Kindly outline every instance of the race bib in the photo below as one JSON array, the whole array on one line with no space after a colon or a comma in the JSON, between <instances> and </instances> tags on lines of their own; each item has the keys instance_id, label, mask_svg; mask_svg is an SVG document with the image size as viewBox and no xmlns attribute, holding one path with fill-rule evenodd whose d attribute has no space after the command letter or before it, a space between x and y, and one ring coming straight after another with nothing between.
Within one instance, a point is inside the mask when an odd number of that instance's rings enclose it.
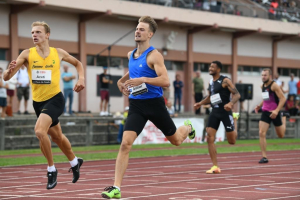
<instances>
[{"instance_id":1,"label":"race bib","mask_svg":"<svg viewBox=\"0 0 300 200\"><path fill-rule=\"evenodd\" d=\"M51 84L51 75L52 71L50 70L32 70L32 83L35 84Z\"/></svg>"},{"instance_id":2,"label":"race bib","mask_svg":"<svg viewBox=\"0 0 300 200\"><path fill-rule=\"evenodd\" d=\"M271 99L269 97L269 92L262 92L262 97L264 101Z\"/></svg>"},{"instance_id":3,"label":"race bib","mask_svg":"<svg viewBox=\"0 0 300 200\"><path fill-rule=\"evenodd\" d=\"M143 84L130 88L131 92L132 95L135 96L146 93L147 91L148 93L148 89L145 83L141 83Z\"/></svg>"},{"instance_id":4,"label":"race bib","mask_svg":"<svg viewBox=\"0 0 300 200\"><path fill-rule=\"evenodd\" d=\"M222 103L222 101L219 93L215 94L210 97L210 99L212 105L216 105Z\"/></svg>"}]
</instances>

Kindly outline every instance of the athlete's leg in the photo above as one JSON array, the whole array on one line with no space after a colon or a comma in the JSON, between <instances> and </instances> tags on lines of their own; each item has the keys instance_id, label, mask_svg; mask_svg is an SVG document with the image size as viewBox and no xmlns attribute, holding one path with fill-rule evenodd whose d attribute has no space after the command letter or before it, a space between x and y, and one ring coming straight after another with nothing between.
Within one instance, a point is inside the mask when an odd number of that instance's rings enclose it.
<instances>
[{"instance_id":1,"label":"athlete's leg","mask_svg":"<svg viewBox=\"0 0 300 200\"><path fill-rule=\"evenodd\" d=\"M108 100L104 100L104 107L103 111L105 112L109 110L107 108L108 106Z\"/></svg>"},{"instance_id":2,"label":"athlete's leg","mask_svg":"<svg viewBox=\"0 0 300 200\"><path fill-rule=\"evenodd\" d=\"M37 137L39 140L41 150L46 158L48 163L48 166L53 166L53 158L51 148L51 143L49 138L47 134L50 126L52 124L52 120L50 116L46 114L42 113L41 113L37 120L35 127L35 133Z\"/></svg>"},{"instance_id":3,"label":"athlete's leg","mask_svg":"<svg viewBox=\"0 0 300 200\"><path fill-rule=\"evenodd\" d=\"M103 101L104 101L101 97L100 104L100 112L104 111L103 110Z\"/></svg>"},{"instance_id":4,"label":"athlete's leg","mask_svg":"<svg viewBox=\"0 0 300 200\"><path fill-rule=\"evenodd\" d=\"M282 119L282 125L280 126L275 126L275 129L277 134L279 138L283 138L285 134L286 128L286 116L282 116L281 121Z\"/></svg>"},{"instance_id":5,"label":"athlete's leg","mask_svg":"<svg viewBox=\"0 0 300 200\"><path fill-rule=\"evenodd\" d=\"M214 166L218 166L217 159L217 153L215 145L215 138L217 130L213 128L209 127L206 128L207 136L207 140L209 153Z\"/></svg>"},{"instance_id":6,"label":"athlete's leg","mask_svg":"<svg viewBox=\"0 0 300 200\"><path fill-rule=\"evenodd\" d=\"M266 134L268 130L270 125L267 123L263 121L259 121L259 131L260 147L262 152L262 156L266 158L267 158L266 151L267 142L266 141Z\"/></svg>"},{"instance_id":7,"label":"athlete's leg","mask_svg":"<svg viewBox=\"0 0 300 200\"><path fill-rule=\"evenodd\" d=\"M176 131L175 134L174 134L170 136L166 136L166 137L171 143L172 144L176 146L178 146L187 138L189 134L192 130L191 131L191 126L183 125L184 126L180 126Z\"/></svg>"},{"instance_id":8,"label":"athlete's leg","mask_svg":"<svg viewBox=\"0 0 300 200\"><path fill-rule=\"evenodd\" d=\"M115 186L121 187L122 180L123 178L128 165L129 157L129 153L132 147L133 142L134 142L137 137L137 133L133 131L124 131L123 136L122 143L121 143L119 151L116 162L115 174L115 178L114 185Z\"/></svg>"},{"instance_id":9,"label":"athlete's leg","mask_svg":"<svg viewBox=\"0 0 300 200\"><path fill-rule=\"evenodd\" d=\"M62 132L60 123L58 123L58 124L52 127L48 130L48 134L51 136L51 140L56 143L63 153L65 154L69 161L72 161L75 157L75 155L72 150L71 145L71 144L67 138Z\"/></svg>"}]
</instances>

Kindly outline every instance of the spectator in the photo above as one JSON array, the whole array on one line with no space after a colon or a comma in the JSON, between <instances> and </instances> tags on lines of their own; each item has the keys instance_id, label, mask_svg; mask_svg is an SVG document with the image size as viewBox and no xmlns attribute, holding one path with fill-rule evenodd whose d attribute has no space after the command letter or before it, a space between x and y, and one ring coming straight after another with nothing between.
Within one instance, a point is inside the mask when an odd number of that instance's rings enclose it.
<instances>
[{"instance_id":1,"label":"spectator","mask_svg":"<svg viewBox=\"0 0 300 200\"><path fill-rule=\"evenodd\" d=\"M275 77L274 81L280 86L282 85L282 81L279 79L279 75L278 74L275 74L274 78Z\"/></svg>"},{"instance_id":2,"label":"spectator","mask_svg":"<svg viewBox=\"0 0 300 200\"><path fill-rule=\"evenodd\" d=\"M163 87L163 97L165 101L166 106L168 101L169 100L170 94L170 88L168 87Z\"/></svg>"},{"instance_id":3,"label":"spectator","mask_svg":"<svg viewBox=\"0 0 300 200\"><path fill-rule=\"evenodd\" d=\"M0 68L0 107L2 110L1 117L2 119L5 118L7 102L7 91L6 91L8 87L8 84L4 81L2 75L3 77L3 70L4 69Z\"/></svg>"},{"instance_id":4,"label":"spectator","mask_svg":"<svg viewBox=\"0 0 300 200\"><path fill-rule=\"evenodd\" d=\"M6 112L7 116L8 116L12 117L13 115L13 97L14 97L17 84L17 75L15 75L8 81L7 82L8 86L7 93L7 103Z\"/></svg>"},{"instance_id":5,"label":"spectator","mask_svg":"<svg viewBox=\"0 0 300 200\"><path fill-rule=\"evenodd\" d=\"M198 71L196 72L196 76L192 81L192 88L193 94L195 101L195 102L199 102L203 99L203 95L202 91L204 90L204 83L202 77L201 79L201 75L200 71ZM195 115L200 114L200 109L196 109L198 110L195 110Z\"/></svg>"},{"instance_id":6,"label":"spectator","mask_svg":"<svg viewBox=\"0 0 300 200\"><path fill-rule=\"evenodd\" d=\"M284 87L284 81L282 81L280 87L282 91L284 94L288 93L288 90L285 90ZM285 96L287 99L286 95Z\"/></svg>"},{"instance_id":7,"label":"spectator","mask_svg":"<svg viewBox=\"0 0 300 200\"><path fill-rule=\"evenodd\" d=\"M176 79L173 83L174 89L174 102L175 112L179 112L178 113L181 111L181 105L182 91L183 83L180 79L180 75L178 74L176 75ZM176 104L178 100L178 109L176 109Z\"/></svg>"},{"instance_id":8,"label":"spectator","mask_svg":"<svg viewBox=\"0 0 300 200\"><path fill-rule=\"evenodd\" d=\"M129 107L127 107L129 106L125 107L125 110L123 114L123 119L120 124L119 126L119 130L118 134L117 141L119 144L123 141L122 140L124 129L124 125L126 121L128 115Z\"/></svg>"},{"instance_id":9,"label":"spectator","mask_svg":"<svg viewBox=\"0 0 300 200\"><path fill-rule=\"evenodd\" d=\"M293 95L295 97L297 94L297 82L298 81L294 80L294 75L292 72L290 76L291 78L291 79L288 83L289 88L289 92L288 94L289 96Z\"/></svg>"},{"instance_id":10,"label":"spectator","mask_svg":"<svg viewBox=\"0 0 300 200\"><path fill-rule=\"evenodd\" d=\"M169 113L171 117L176 117L179 115L176 113L175 112L174 106L173 106L171 101L168 101L167 106L166 106Z\"/></svg>"},{"instance_id":11,"label":"spectator","mask_svg":"<svg viewBox=\"0 0 300 200\"><path fill-rule=\"evenodd\" d=\"M73 79L77 78L69 72L68 71L69 66L65 65L62 67L64 68L64 72L62 73L61 77L63 81L63 89L65 100L64 116L68 116L73 115L72 109L73 97ZM69 113L67 113L66 105L67 101L68 98L69 100Z\"/></svg>"},{"instance_id":12,"label":"spectator","mask_svg":"<svg viewBox=\"0 0 300 200\"><path fill-rule=\"evenodd\" d=\"M293 116L297 115L298 111L298 110L295 103L295 97L292 95L290 96L289 97L286 104L287 104L287 110L288 110L290 115Z\"/></svg>"},{"instance_id":13,"label":"spectator","mask_svg":"<svg viewBox=\"0 0 300 200\"><path fill-rule=\"evenodd\" d=\"M100 105L100 116L110 115L109 114L107 108L108 108L109 96L109 84L112 84L113 82L110 74L107 74L107 67L103 67L103 71L104 70L102 74L100 74L100 81L100 94L101 98Z\"/></svg>"},{"instance_id":14,"label":"spectator","mask_svg":"<svg viewBox=\"0 0 300 200\"><path fill-rule=\"evenodd\" d=\"M18 72L17 73L17 88L18 106L18 114L21 114L20 109L20 103L22 99L23 96L24 98L24 114L29 114L27 110L28 101L29 97L29 78L28 74L27 69L23 64L22 66Z\"/></svg>"}]
</instances>

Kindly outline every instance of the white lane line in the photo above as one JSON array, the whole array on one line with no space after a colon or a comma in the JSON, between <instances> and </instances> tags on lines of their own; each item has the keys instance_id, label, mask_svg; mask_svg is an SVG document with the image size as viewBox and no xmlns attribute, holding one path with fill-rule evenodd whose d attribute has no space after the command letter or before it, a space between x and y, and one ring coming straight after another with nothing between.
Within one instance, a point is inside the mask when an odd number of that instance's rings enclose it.
<instances>
[{"instance_id":1,"label":"white lane line","mask_svg":"<svg viewBox=\"0 0 300 200\"><path fill-rule=\"evenodd\" d=\"M136 192L126 191L122 191L122 193L138 193L147 194L151 194L153 193L147 192Z\"/></svg>"},{"instance_id":2,"label":"white lane line","mask_svg":"<svg viewBox=\"0 0 300 200\"><path fill-rule=\"evenodd\" d=\"M276 178L289 179L300 179L300 178L292 177L284 177L270 176L261 176L259 177L268 178Z\"/></svg>"},{"instance_id":3,"label":"white lane line","mask_svg":"<svg viewBox=\"0 0 300 200\"><path fill-rule=\"evenodd\" d=\"M230 197L216 196L210 196L196 195L185 195L183 196L188 196L201 198L206 197L218 198L233 199L246 199L244 198L234 197Z\"/></svg>"},{"instance_id":4,"label":"white lane line","mask_svg":"<svg viewBox=\"0 0 300 200\"><path fill-rule=\"evenodd\" d=\"M160 182L156 180L129 180L127 179L123 181L125 181L128 182L126 181L130 181L143 182ZM178 178L178 177L177 176L177 178Z\"/></svg>"},{"instance_id":5,"label":"white lane line","mask_svg":"<svg viewBox=\"0 0 300 200\"><path fill-rule=\"evenodd\" d=\"M300 181L296 181L294 182L290 182L278 183L274 183L264 184L256 185L238 186L234 187L216 188L211 189L197 190L189 191L190 193L203 192L212 191L227 190L232 189L247 188L261 186L259 187L263 186L278 185L285 184L296 183L300 183ZM133 197L125 198L122 200L129 199L136 199L147 198L151 197L164 196L174 195L183 194L187 192L185 190L184 192L168 193L158 194L154 195L142 196Z\"/></svg>"},{"instance_id":6,"label":"white lane line","mask_svg":"<svg viewBox=\"0 0 300 200\"><path fill-rule=\"evenodd\" d=\"M179 179L183 178L187 178L185 179L191 178L195 178L193 177L189 177L175 176L177 177L169 176L162 176L156 175L151 177L158 178L164 177L167 178L177 178L175 179L181 178Z\"/></svg>"},{"instance_id":7,"label":"white lane line","mask_svg":"<svg viewBox=\"0 0 300 200\"><path fill-rule=\"evenodd\" d=\"M275 182L275 181L261 180L248 180L242 179L244 180L236 179L224 179L226 180L239 181L245 181L258 182Z\"/></svg>"},{"instance_id":8,"label":"white lane line","mask_svg":"<svg viewBox=\"0 0 300 200\"><path fill-rule=\"evenodd\" d=\"M159 188L165 188L170 189L174 189L174 188L187 190L188 189L188 190L193 189L197 189L199 188L194 188L186 187L188 188L181 187L173 187L159 186ZM145 186L143 187L157 188L157 186Z\"/></svg>"},{"instance_id":9,"label":"white lane line","mask_svg":"<svg viewBox=\"0 0 300 200\"><path fill-rule=\"evenodd\" d=\"M281 187L275 186L271 186L269 187L278 188L282 188L291 189L300 190L299 186L298 188L294 187Z\"/></svg>"},{"instance_id":10,"label":"white lane line","mask_svg":"<svg viewBox=\"0 0 300 200\"><path fill-rule=\"evenodd\" d=\"M231 191L238 192L251 193L264 193L277 194L290 194L288 193L284 193L270 192L254 191L247 191L233 190L228 190Z\"/></svg>"},{"instance_id":11,"label":"white lane line","mask_svg":"<svg viewBox=\"0 0 300 200\"><path fill-rule=\"evenodd\" d=\"M262 199L259 200L270 200L283 199L291 198L295 198L300 199L296 197L300 197L300 195L295 195L297 196L290 196L278 197L274 198Z\"/></svg>"},{"instance_id":12,"label":"white lane line","mask_svg":"<svg viewBox=\"0 0 300 200\"><path fill-rule=\"evenodd\" d=\"M188 182L186 183L193 184L210 184L223 185L238 185L240 184L236 184L222 183L217 183L213 182L215 183L200 182Z\"/></svg>"}]
</instances>

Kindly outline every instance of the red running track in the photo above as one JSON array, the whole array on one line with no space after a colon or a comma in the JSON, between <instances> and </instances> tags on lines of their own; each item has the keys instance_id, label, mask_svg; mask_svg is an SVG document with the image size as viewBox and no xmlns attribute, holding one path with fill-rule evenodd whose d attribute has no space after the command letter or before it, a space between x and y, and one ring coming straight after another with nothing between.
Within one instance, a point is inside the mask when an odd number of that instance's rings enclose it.
<instances>
[{"instance_id":1,"label":"red running track","mask_svg":"<svg viewBox=\"0 0 300 200\"><path fill-rule=\"evenodd\" d=\"M268 152L269 164L258 164L258 160L262 157L259 152L253 153L235 153L219 154L218 159L222 172L221 174L205 174L205 171L210 168L212 164L208 155L200 155L146 158L130 159L129 166L123 181L122 192L122 199L169 200L231 200L286 199L300 200L300 151L274 151ZM84 162L81 171L81 177L76 184L71 183L72 177L72 173L68 173L69 163L56 164L58 171L58 184L53 190L46 190L46 165L37 165L13 167L6 167L0 168L0 200L13 199L33 200L50 199L62 200L71 199L102 199L101 193L105 187L113 184L115 163L114 159L113 160L95 161Z\"/></svg>"}]
</instances>

